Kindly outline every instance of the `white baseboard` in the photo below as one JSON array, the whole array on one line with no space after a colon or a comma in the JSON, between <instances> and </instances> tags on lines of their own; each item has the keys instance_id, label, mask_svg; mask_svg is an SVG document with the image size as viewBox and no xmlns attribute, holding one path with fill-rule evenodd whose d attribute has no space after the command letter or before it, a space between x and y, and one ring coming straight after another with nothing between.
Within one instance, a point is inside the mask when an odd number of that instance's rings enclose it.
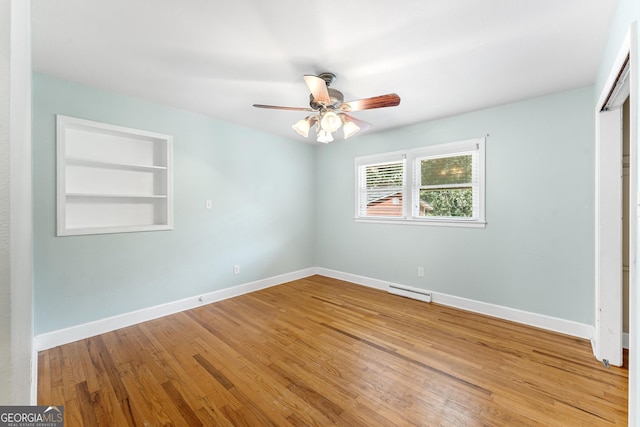
<instances>
[{"instance_id":1,"label":"white baseboard","mask_svg":"<svg viewBox=\"0 0 640 427\"><path fill-rule=\"evenodd\" d=\"M589 340L593 339L594 327L590 325L530 312L445 294L429 290L432 294L432 302L444 305L515 322ZM398 285L397 283L389 282L337 271L323 268L317 268L315 273L325 276L347 281L353 283L378 289L385 290L391 285Z\"/></svg>"},{"instance_id":2,"label":"white baseboard","mask_svg":"<svg viewBox=\"0 0 640 427\"><path fill-rule=\"evenodd\" d=\"M38 335L34 337L34 351L41 351L61 345L154 319L262 289L317 274L350 282L356 284L386 291L389 285L399 285L395 283L319 267L315 267L260 280L156 306ZM464 298L432 291L432 302L474 312L589 340L593 338L593 326L571 321ZM628 348L628 334L626 335L625 347Z\"/></svg>"},{"instance_id":3,"label":"white baseboard","mask_svg":"<svg viewBox=\"0 0 640 427\"><path fill-rule=\"evenodd\" d=\"M197 307L273 286L300 279L315 274L317 269L309 268L232 287L167 303L79 325L34 336L34 347L36 351L40 351L133 325Z\"/></svg>"},{"instance_id":4,"label":"white baseboard","mask_svg":"<svg viewBox=\"0 0 640 427\"><path fill-rule=\"evenodd\" d=\"M396 284L396 283L385 281L357 275L319 267L316 270L316 274L350 282L361 285L377 289L386 291L389 285Z\"/></svg>"},{"instance_id":5,"label":"white baseboard","mask_svg":"<svg viewBox=\"0 0 640 427\"><path fill-rule=\"evenodd\" d=\"M629 349L629 333L624 333L622 334L623 342L623 348L625 349Z\"/></svg>"}]
</instances>

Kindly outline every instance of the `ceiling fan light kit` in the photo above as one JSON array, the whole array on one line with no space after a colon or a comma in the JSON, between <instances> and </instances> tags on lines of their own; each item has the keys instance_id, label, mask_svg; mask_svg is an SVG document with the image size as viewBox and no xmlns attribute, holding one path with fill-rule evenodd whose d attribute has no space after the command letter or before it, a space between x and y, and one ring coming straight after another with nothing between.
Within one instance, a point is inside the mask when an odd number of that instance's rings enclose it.
<instances>
[{"instance_id":1,"label":"ceiling fan light kit","mask_svg":"<svg viewBox=\"0 0 640 427\"><path fill-rule=\"evenodd\" d=\"M358 132L360 131L360 127L358 125L351 121L347 121L345 120L343 127L344 138L347 139L354 135Z\"/></svg>"},{"instance_id":2,"label":"ceiling fan light kit","mask_svg":"<svg viewBox=\"0 0 640 427\"><path fill-rule=\"evenodd\" d=\"M306 117L308 118L302 119L300 120L293 125L292 126L295 132L306 138L308 135L311 125L311 116Z\"/></svg>"},{"instance_id":3,"label":"ceiling fan light kit","mask_svg":"<svg viewBox=\"0 0 640 427\"><path fill-rule=\"evenodd\" d=\"M357 100L344 103L344 95L339 91L328 86L337 78L333 73L322 73L317 76L305 75L304 79L310 91L310 108L287 107L259 104L252 104L256 108L276 109L294 111L310 111L316 113L296 122L292 127L295 132L306 138L312 126L316 125L316 142L327 143L334 141L333 133L337 131L342 127L344 139L348 139L363 129L369 128L371 124L355 118L347 113L355 111L396 106L400 104L400 97L395 93Z\"/></svg>"},{"instance_id":4,"label":"ceiling fan light kit","mask_svg":"<svg viewBox=\"0 0 640 427\"><path fill-rule=\"evenodd\" d=\"M320 124L322 129L328 132L334 132L338 130L342 124L342 122L338 115L332 111L324 111L321 116Z\"/></svg>"},{"instance_id":5,"label":"ceiling fan light kit","mask_svg":"<svg viewBox=\"0 0 640 427\"><path fill-rule=\"evenodd\" d=\"M334 139L332 133L321 129L322 130L318 130L317 137L317 142L324 143L329 143L334 141Z\"/></svg>"}]
</instances>

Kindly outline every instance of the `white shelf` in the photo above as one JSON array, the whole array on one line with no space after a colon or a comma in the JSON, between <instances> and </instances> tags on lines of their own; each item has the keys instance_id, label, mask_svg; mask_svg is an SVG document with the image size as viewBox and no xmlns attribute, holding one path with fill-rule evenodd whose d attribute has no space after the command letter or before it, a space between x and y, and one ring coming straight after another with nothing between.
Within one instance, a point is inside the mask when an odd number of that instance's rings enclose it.
<instances>
[{"instance_id":1,"label":"white shelf","mask_svg":"<svg viewBox=\"0 0 640 427\"><path fill-rule=\"evenodd\" d=\"M66 158L66 164L68 165L85 166L90 167L110 169L125 170L139 170L144 171L148 170L152 171L159 170L157 171L167 170L166 166L131 164L122 163L104 162L92 160L88 160L75 158Z\"/></svg>"},{"instance_id":2,"label":"white shelf","mask_svg":"<svg viewBox=\"0 0 640 427\"><path fill-rule=\"evenodd\" d=\"M125 198L142 199L166 199L168 195L157 195L135 194L114 194L92 193L66 193L66 198L120 198L127 199Z\"/></svg>"},{"instance_id":3,"label":"white shelf","mask_svg":"<svg viewBox=\"0 0 640 427\"><path fill-rule=\"evenodd\" d=\"M172 229L172 136L57 115L57 232L58 236L162 230Z\"/></svg>"},{"instance_id":4,"label":"white shelf","mask_svg":"<svg viewBox=\"0 0 640 427\"><path fill-rule=\"evenodd\" d=\"M116 226L95 226L84 228L80 228L74 229L74 232L66 235L81 235L104 234L118 233L155 231L170 230L173 228L166 225L161 225L155 224L153 225L141 225L135 226L129 225L120 227Z\"/></svg>"}]
</instances>

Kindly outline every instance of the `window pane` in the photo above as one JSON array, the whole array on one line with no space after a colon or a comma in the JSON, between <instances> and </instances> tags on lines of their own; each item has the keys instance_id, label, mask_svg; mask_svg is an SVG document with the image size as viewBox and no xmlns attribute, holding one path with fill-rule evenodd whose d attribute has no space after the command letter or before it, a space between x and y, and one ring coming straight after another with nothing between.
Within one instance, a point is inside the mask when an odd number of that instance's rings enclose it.
<instances>
[{"instance_id":1,"label":"window pane","mask_svg":"<svg viewBox=\"0 0 640 427\"><path fill-rule=\"evenodd\" d=\"M366 188L370 189L388 187L401 187L403 182L403 165L402 161L397 163L366 166Z\"/></svg>"},{"instance_id":2,"label":"window pane","mask_svg":"<svg viewBox=\"0 0 640 427\"><path fill-rule=\"evenodd\" d=\"M373 200L367 204L366 211L366 216L403 217L402 191L398 191L391 194L386 194Z\"/></svg>"},{"instance_id":3,"label":"window pane","mask_svg":"<svg viewBox=\"0 0 640 427\"><path fill-rule=\"evenodd\" d=\"M362 167L360 171L362 181L362 185L360 199L360 215L368 216L387 217L402 217L404 214L403 205L404 161L367 165Z\"/></svg>"},{"instance_id":4,"label":"window pane","mask_svg":"<svg viewBox=\"0 0 640 427\"><path fill-rule=\"evenodd\" d=\"M421 185L435 185L464 184L471 183L473 178L472 154L458 156L426 159L421 160Z\"/></svg>"},{"instance_id":5,"label":"window pane","mask_svg":"<svg viewBox=\"0 0 640 427\"><path fill-rule=\"evenodd\" d=\"M448 217L473 217L473 193L472 188L449 188L447 189L427 189L420 190L420 197L419 216Z\"/></svg>"}]
</instances>

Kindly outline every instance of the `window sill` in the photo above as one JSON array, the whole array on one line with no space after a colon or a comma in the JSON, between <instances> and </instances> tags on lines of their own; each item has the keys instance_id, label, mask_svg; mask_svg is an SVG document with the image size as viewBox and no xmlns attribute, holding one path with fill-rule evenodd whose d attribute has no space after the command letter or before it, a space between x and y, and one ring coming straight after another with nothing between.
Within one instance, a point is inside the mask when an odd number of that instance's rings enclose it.
<instances>
[{"instance_id":1,"label":"window sill","mask_svg":"<svg viewBox=\"0 0 640 427\"><path fill-rule=\"evenodd\" d=\"M364 223L373 223L392 224L407 225L428 226L445 227L468 228L486 228L486 221L472 220L460 220L438 219L412 219L400 218L396 219L388 218L372 218L354 217L355 222Z\"/></svg>"}]
</instances>

